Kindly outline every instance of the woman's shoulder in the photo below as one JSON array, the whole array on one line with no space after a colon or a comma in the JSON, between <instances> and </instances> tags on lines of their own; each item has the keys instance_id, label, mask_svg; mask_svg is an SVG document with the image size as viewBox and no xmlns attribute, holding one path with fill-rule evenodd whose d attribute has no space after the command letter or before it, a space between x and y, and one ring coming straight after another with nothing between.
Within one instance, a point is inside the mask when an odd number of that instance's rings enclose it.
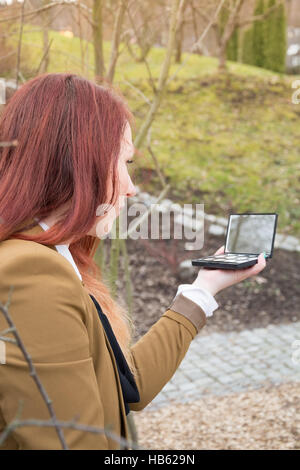
<instances>
[{"instance_id":1,"label":"woman's shoulder","mask_svg":"<svg viewBox=\"0 0 300 470\"><path fill-rule=\"evenodd\" d=\"M43 252L48 253L49 248L50 250L49 254L57 251L50 248L50 246L43 245L39 243L29 240L21 240L17 238L13 238L6 240L2 240L0 243L0 250L1 256L8 257L10 256L12 251L21 256L28 254L42 253Z\"/></svg>"},{"instance_id":2,"label":"woman's shoulder","mask_svg":"<svg viewBox=\"0 0 300 470\"><path fill-rule=\"evenodd\" d=\"M13 277L18 277L21 275L29 276L47 273L49 276L48 282L53 274L52 282L55 282L59 274L73 282L77 288L82 285L81 281L75 272L70 262L53 247L44 245L33 241L14 239L10 239L0 242L0 260L1 258L0 269L1 279L6 276Z\"/></svg>"},{"instance_id":3,"label":"woman's shoulder","mask_svg":"<svg viewBox=\"0 0 300 470\"><path fill-rule=\"evenodd\" d=\"M13 239L0 242L0 301L3 305L8 302L10 314L23 340L31 346L32 357L39 362L46 362L58 360L71 360L84 357L89 357L89 342L86 327L88 320L81 282L70 263L57 251L35 242ZM4 317L0 313L0 330L7 327Z\"/></svg>"}]
</instances>

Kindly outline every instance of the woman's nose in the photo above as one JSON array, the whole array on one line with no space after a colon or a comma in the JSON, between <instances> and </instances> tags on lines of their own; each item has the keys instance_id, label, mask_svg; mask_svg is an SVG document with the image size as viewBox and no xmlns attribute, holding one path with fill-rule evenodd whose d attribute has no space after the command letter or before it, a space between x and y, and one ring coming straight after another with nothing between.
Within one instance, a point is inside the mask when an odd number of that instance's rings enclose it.
<instances>
[{"instance_id":1,"label":"woman's nose","mask_svg":"<svg viewBox=\"0 0 300 470\"><path fill-rule=\"evenodd\" d=\"M129 178L129 184L126 195L128 197L132 197L136 195L137 193L135 186L132 181L130 177Z\"/></svg>"}]
</instances>

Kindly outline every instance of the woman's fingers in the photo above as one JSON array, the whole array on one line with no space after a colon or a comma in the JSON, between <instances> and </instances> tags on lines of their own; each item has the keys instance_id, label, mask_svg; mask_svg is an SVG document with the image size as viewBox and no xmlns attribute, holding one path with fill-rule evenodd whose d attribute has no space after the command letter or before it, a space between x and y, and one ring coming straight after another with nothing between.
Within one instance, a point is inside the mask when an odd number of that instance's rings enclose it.
<instances>
[{"instance_id":1,"label":"woman's fingers","mask_svg":"<svg viewBox=\"0 0 300 470\"><path fill-rule=\"evenodd\" d=\"M211 269L206 267L200 270L196 279L193 284L204 288L210 292L213 296L220 291L228 287L238 283L252 276L256 275L265 268L266 262L263 252L258 257L258 262L254 265L250 267L242 269ZM217 250L216 254L220 254L224 252L224 245Z\"/></svg>"},{"instance_id":2,"label":"woman's fingers","mask_svg":"<svg viewBox=\"0 0 300 470\"><path fill-rule=\"evenodd\" d=\"M249 277L256 275L265 268L266 264L266 260L263 253L261 253L258 257L258 262L254 265L246 269L245 268L243 279L247 279Z\"/></svg>"},{"instance_id":3,"label":"woman's fingers","mask_svg":"<svg viewBox=\"0 0 300 470\"><path fill-rule=\"evenodd\" d=\"M258 258L258 262L257 264L253 266L254 270L254 275L257 274L265 268L266 264L266 260L263 253L261 253Z\"/></svg>"},{"instance_id":4,"label":"woman's fingers","mask_svg":"<svg viewBox=\"0 0 300 470\"><path fill-rule=\"evenodd\" d=\"M224 245L220 247L214 254L214 255L223 254L224 252L224 247L225 249Z\"/></svg>"}]
</instances>

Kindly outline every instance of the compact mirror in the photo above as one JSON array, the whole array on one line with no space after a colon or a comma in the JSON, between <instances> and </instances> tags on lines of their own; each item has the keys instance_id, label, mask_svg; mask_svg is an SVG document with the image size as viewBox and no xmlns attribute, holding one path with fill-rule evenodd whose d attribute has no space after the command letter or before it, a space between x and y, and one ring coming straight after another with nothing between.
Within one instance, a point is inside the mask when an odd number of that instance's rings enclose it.
<instances>
[{"instance_id":1,"label":"compact mirror","mask_svg":"<svg viewBox=\"0 0 300 470\"><path fill-rule=\"evenodd\" d=\"M229 216L225 246L225 253L259 254L265 252L268 256L272 256L274 238L277 214L233 214Z\"/></svg>"},{"instance_id":2,"label":"compact mirror","mask_svg":"<svg viewBox=\"0 0 300 470\"><path fill-rule=\"evenodd\" d=\"M265 256L267 260L272 257L278 215L275 213L245 213L243 214L231 214L228 220L225 244L224 254L215 255L197 259L192 261L192 265L205 267L215 269L240 269L249 267L257 263L259 254L265 251Z\"/></svg>"}]
</instances>

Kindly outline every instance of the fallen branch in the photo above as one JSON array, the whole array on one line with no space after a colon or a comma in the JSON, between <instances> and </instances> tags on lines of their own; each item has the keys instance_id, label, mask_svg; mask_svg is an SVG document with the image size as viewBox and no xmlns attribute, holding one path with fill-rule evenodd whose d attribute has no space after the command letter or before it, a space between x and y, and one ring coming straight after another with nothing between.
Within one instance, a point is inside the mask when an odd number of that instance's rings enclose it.
<instances>
[{"instance_id":1,"label":"fallen branch","mask_svg":"<svg viewBox=\"0 0 300 470\"><path fill-rule=\"evenodd\" d=\"M58 421L54 424L51 420L47 421L46 420L30 419L23 420L15 419L9 423L5 429L0 435L0 448L7 436L17 428L26 426L43 427L53 427L57 425L60 428L64 428L73 429L85 432L88 432L96 434L104 434L108 437L122 445L126 448L126 447L131 446L129 447L135 450L141 450L142 448L132 442L128 441L120 436L107 429L76 423L77 417L70 421ZM67 447L65 450L69 450Z\"/></svg>"}]
</instances>

